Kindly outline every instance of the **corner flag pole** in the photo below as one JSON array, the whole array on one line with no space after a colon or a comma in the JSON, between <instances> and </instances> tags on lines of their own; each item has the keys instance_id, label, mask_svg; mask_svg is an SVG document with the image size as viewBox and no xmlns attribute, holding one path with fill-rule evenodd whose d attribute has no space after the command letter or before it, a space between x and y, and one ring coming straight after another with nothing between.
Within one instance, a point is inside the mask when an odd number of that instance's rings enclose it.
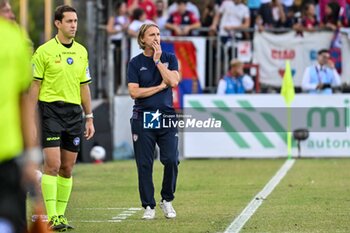
<instances>
[{"instance_id":1,"label":"corner flag pole","mask_svg":"<svg viewBox=\"0 0 350 233\"><path fill-rule=\"evenodd\" d=\"M292 134L291 130L292 132L291 125L291 108L290 106L291 105L287 106L287 153L288 159L292 159Z\"/></svg>"},{"instance_id":2,"label":"corner flag pole","mask_svg":"<svg viewBox=\"0 0 350 233\"><path fill-rule=\"evenodd\" d=\"M67 5L72 6L72 0L64 0L64 4Z\"/></svg>"},{"instance_id":3,"label":"corner flag pole","mask_svg":"<svg viewBox=\"0 0 350 233\"><path fill-rule=\"evenodd\" d=\"M20 24L23 28L27 30L28 28L28 0L20 0Z\"/></svg>"},{"instance_id":4,"label":"corner flag pole","mask_svg":"<svg viewBox=\"0 0 350 233\"><path fill-rule=\"evenodd\" d=\"M290 109L291 104L295 97L295 91L294 86L291 69L290 66L290 61L286 60L284 76L283 77L283 81L280 94L283 96L287 106L287 151L288 159L292 159L292 132L291 125L291 107Z\"/></svg>"},{"instance_id":5,"label":"corner flag pole","mask_svg":"<svg viewBox=\"0 0 350 233\"><path fill-rule=\"evenodd\" d=\"M45 0L45 41L47 41L51 39L52 35L52 0Z\"/></svg>"}]
</instances>

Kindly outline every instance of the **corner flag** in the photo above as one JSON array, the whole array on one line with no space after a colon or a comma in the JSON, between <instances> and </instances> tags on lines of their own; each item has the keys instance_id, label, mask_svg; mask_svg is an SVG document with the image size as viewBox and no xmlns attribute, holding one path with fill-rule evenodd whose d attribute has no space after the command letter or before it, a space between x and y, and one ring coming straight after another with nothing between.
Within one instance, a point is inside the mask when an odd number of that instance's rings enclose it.
<instances>
[{"instance_id":1,"label":"corner flag","mask_svg":"<svg viewBox=\"0 0 350 233\"><path fill-rule=\"evenodd\" d=\"M290 106L291 103L294 99L295 95L295 91L294 86L290 64L289 60L286 60L286 66L283 78L282 86L280 94L284 97L285 103L286 101L287 106Z\"/></svg>"},{"instance_id":2,"label":"corner flag","mask_svg":"<svg viewBox=\"0 0 350 233\"><path fill-rule=\"evenodd\" d=\"M295 91L294 86L290 64L289 60L286 60L286 66L283 78L283 81L281 89L281 95L283 96L287 106L287 149L288 159L292 159L292 143L291 122L291 110L290 106L295 97Z\"/></svg>"}]
</instances>

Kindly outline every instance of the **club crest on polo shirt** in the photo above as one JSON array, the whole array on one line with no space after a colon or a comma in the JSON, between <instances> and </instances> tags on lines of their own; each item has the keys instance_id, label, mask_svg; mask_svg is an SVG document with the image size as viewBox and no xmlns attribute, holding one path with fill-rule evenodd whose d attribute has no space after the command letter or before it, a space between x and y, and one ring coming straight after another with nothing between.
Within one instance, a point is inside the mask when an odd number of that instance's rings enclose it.
<instances>
[{"instance_id":1,"label":"club crest on polo shirt","mask_svg":"<svg viewBox=\"0 0 350 233\"><path fill-rule=\"evenodd\" d=\"M76 147L77 146L80 144L80 139L81 138L77 137L73 139L73 143Z\"/></svg>"},{"instance_id":2,"label":"club crest on polo shirt","mask_svg":"<svg viewBox=\"0 0 350 233\"><path fill-rule=\"evenodd\" d=\"M67 63L70 65L72 65L74 62L73 58L69 57L67 59Z\"/></svg>"},{"instance_id":3,"label":"club crest on polo shirt","mask_svg":"<svg viewBox=\"0 0 350 233\"><path fill-rule=\"evenodd\" d=\"M132 137L134 142L136 142L138 138L138 135L137 134L133 134Z\"/></svg>"}]
</instances>

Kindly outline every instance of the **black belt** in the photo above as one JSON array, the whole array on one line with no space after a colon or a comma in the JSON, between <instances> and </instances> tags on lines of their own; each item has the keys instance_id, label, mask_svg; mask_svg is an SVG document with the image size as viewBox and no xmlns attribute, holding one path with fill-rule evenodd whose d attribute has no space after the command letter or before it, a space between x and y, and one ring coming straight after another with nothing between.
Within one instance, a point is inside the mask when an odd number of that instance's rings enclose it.
<instances>
[{"instance_id":1,"label":"black belt","mask_svg":"<svg viewBox=\"0 0 350 233\"><path fill-rule=\"evenodd\" d=\"M50 102L50 103L55 105L59 107L70 106L77 106L77 104L70 103L63 101L53 101L55 102Z\"/></svg>"}]
</instances>

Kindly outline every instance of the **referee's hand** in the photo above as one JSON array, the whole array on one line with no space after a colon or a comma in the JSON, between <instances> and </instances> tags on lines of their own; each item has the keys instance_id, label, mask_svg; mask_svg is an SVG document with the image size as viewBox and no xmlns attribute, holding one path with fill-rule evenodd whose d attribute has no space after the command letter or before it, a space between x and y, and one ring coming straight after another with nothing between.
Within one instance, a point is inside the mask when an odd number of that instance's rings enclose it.
<instances>
[{"instance_id":1,"label":"referee's hand","mask_svg":"<svg viewBox=\"0 0 350 233\"><path fill-rule=\"evenodd\" d=\"M86 118L85 128L84 135L87 140L91 139L93 136L95 132L94 126L93 123L93 119L91 118L87 119Z\"/></svg>"}]
</instances>

